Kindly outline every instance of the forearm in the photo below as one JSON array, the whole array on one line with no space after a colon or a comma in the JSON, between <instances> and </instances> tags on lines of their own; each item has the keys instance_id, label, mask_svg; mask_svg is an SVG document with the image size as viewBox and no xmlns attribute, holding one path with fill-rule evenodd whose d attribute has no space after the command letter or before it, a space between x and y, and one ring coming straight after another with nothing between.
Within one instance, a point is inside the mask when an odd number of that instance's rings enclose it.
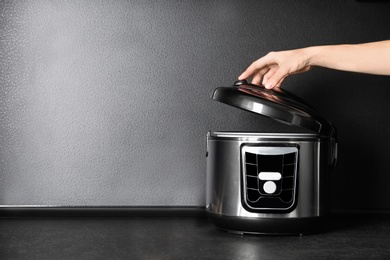
<instances>
[{"instance_id":1,"label":"forearm","mask_svg":"<svg viewBox=\"0 0 390 260\"><path fill-rule=\"evenodd\" d=\"M357 72L374 74L385 75L390 75L390 40L377 42L351 45L347 44L340 45L318 46L310 47L306 48L308 62L310 66L319 66L339 70Z\"/></svg>"}]
</instances>

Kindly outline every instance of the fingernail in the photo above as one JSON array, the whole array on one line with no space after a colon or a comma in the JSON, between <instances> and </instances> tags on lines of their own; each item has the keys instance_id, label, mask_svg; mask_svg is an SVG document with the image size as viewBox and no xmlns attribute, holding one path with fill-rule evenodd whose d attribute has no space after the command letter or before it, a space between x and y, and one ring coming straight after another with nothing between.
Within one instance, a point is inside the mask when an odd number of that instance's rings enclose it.
<instances>
[{"instance_id":1,"label":"fingernail","mask_svg":"<svg viewBox=\"0 0 390 260\"><path fill-rule=\"evenodd\" d=\"M273 84L269 82L265 84L265 88L270 89L274 86L271 85Z\"/></svg>"}]
</instances>

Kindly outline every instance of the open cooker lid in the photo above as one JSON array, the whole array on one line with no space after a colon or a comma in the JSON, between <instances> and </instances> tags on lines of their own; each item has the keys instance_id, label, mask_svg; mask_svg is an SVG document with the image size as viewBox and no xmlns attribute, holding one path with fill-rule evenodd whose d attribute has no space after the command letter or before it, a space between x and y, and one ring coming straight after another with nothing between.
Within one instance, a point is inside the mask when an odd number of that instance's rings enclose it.
<instances>
[{"instance_id":1,"label":"open cooker lid","mask_svg":"<svg viewBox=\"0 0 390 260\"><path fill-rule=\"evenodd\" d=\"M263 115L284 123L301 127L322 135L331 136L335 136L335 129L332 124L318 115L316 111L309 107L296 97L280 88L267 89L248 83L244 80L241 80L236 82L233 86L227 87L220 87L215 90L212 96L214 100L258 114Z\"/></svg>"}]
</instances>

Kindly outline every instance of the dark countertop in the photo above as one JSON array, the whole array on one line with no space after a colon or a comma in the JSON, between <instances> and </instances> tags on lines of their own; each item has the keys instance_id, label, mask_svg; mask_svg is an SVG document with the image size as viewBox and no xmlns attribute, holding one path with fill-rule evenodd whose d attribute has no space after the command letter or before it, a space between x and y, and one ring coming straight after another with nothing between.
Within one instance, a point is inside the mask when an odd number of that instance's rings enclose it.
<instances>
[{"instance_id":1,"label":"dark countertop","mask_svg":"<svg viewBox=\"0 0 390 260\"><path fill-rule=\"evenodd\" d=\"M0 219L0 259L390 259L390 214L337 214L332 216L324 233L302 236L275 236L233 235L215 228L203 214L198 216L167 217L94 217L4 218Z\"/></svg>"}]
</instances>

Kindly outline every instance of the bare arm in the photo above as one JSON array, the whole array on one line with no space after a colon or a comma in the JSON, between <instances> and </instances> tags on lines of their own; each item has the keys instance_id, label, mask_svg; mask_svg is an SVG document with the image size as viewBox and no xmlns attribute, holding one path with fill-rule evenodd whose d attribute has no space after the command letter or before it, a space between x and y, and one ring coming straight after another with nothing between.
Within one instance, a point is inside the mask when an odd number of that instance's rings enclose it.
<instances>
[{"instance_id":1,"label":"bare arm","mask_svg":"<svg viewBox=\"0 0 390 260\"><path fill-rule=\"evenodd\" d=\"M239 77L239 79L246 79L253 75L252 83L259 85L261 82L267 88L280 87L284 79L289 75L308 71L311 67L316 66L339 70L382 75L390 75L390 40L360 44L349 44L321 46L316 46L293 50L276 52L272 52L252 63Z\"/></svg>"}]
</instances>

